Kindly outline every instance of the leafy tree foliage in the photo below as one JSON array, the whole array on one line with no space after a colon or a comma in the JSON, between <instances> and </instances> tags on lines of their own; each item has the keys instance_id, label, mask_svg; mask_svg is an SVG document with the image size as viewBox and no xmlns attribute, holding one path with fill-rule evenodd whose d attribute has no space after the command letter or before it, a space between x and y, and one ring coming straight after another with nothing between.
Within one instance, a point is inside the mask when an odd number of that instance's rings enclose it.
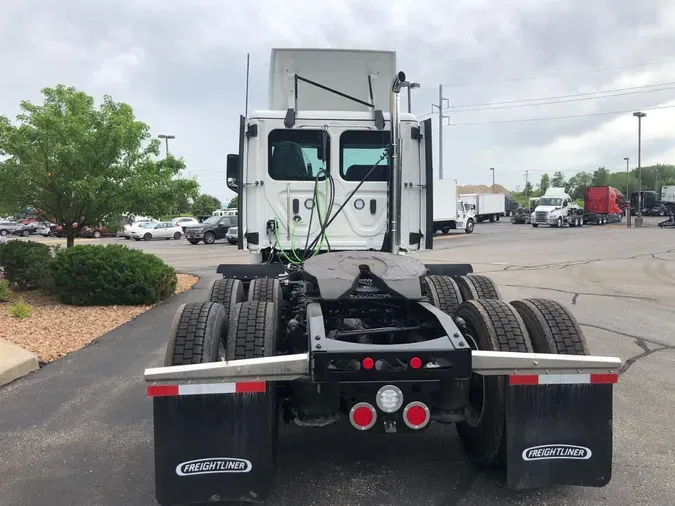
<instances>
[{"instance_id":1,"label":"leafy tree foliage","mask_svg":"<svg viewBox=\"0 0 675 506\"><path fill-rule=\"evenodd\" d=\"M550 177L548 173L546 173L541 176L539 187L540 196L541 194L542 196L551 185L550 182Z\"/></svg>"},{"instance_id":2,"label":"leafy tree foliage","mask_svg":"<svg viewBox=\"0 0 675 506\"><path fill-rule=\"evenodd\" d=\"M560 171L556 171L551 181L551 186L553 187L560 188L565 187L566 183L564 174Z\"/></svg>"},{"instance_id":3,"label":"leafy tree foliage","mask_svg":"<svg viewBox=\"0 0 675 506\"><path fill-rule=\"evenodd\" d=\"M64 225L68 248L74 244L74 238L83 227L118 223L123 213L154 216L166 214L177 208L181 199L195 197L198 191L197 181L178 178L178 174L185 166L184 161L171 156L159 158L160 140L151 138L149 126L135 118L132 108L124 103L116 102L109 96L105 96L100 106L96 108L93 98L75 88L59 85L54 88L43 88L43 104L37 105L27 101L20 102L21 111L15 125L6 117L0 115L0 157L6 158L0 166L0 207L20 215L25 208L32 208L40 218Z\"/></svg>"},{"instance_id":4,"label":"leafy tree foliage","mask_svg":"<svg viewBox=\"0 0 675 506\"><path fill-rule=\"evenodd\" d=\"M217 198L210 195L204 194L200 194L195 200L192 207L192 211L193 215L198 216L204 216L211 215L215 211L221 208L221 202Z\"/></svg>"},{"instance_id":5,"label":"leafy tree foliage","mask_svg":"<svg viewBox=\"0 0 675 506\"><path fill-rule=\"evenodd\" d=\"M234 209L238 208L238 195L235 195L230 201L228 205L228 208L234 208Z\"/></svg>"}]
</instances>

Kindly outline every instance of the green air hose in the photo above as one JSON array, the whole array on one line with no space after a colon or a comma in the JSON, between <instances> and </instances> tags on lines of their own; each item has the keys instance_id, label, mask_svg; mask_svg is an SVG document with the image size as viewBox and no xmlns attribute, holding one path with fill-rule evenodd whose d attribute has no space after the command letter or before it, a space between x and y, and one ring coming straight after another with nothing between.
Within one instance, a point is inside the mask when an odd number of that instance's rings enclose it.
<instances>
[{"instance_id":1,"label":"green air hose","mask_svg":"<svg viewBox=\"0 0 675 506\"><path fill-rule=\"evenodd\" d=\"M293 220L293 225L291 231L291 254L293 258L289 257L283 249L279 249L284 258L290 263L294 265L298 265L302 263L302 260L298 257L295 246L295 231L298 221ZM308 258L311 258L317 254L321 249L327 236L325 229L321 236L321 241L315 246L311 256ZM321 225L323 218L320 210L319 193L315 190L314 195L316 203L319 220L320 225ZM279 245L280 241L278 235L279 226L278 225L278 217L275 217L274 235L276 244ZM327 198L323 215L323 216L327 216L329 210L328 207L329 203ZM328 178L325 179L325 194L328 195ZM308 235L310 232L308 229Z\"/></svg>"}]
</instances>

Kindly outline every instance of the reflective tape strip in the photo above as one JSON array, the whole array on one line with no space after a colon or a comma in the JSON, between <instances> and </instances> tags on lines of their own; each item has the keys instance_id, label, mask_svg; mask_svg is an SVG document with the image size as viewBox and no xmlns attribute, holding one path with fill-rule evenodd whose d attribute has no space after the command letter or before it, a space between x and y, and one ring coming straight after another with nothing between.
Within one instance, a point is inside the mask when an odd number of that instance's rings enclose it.
<instances>
[{"instance_id":1,"label":"reflective tape strip","mask_svg":"<svg viewBox=\"0 0 675 506\"><path fill-rule=\"evenodd\" d=\"M169 385L153 385L147 387L147 395L151 397L168 396L200 395L223 394L246 393L264 393L266 390L266 382L239 382L237 383L223 383L201 384Z\"/></svg>"},{"instance_id":2,"label":"reflective tape strip","mask_svg":"<svg viewBox=\"0 0 675 506\"><path fill-rule=\"evenodd\" d=\"M555 374L533 375L509 375L509 385L542 385L565 384L613 384L618 382L618 373L613 373L599 374Z\"/></svg>"}]
</instances>

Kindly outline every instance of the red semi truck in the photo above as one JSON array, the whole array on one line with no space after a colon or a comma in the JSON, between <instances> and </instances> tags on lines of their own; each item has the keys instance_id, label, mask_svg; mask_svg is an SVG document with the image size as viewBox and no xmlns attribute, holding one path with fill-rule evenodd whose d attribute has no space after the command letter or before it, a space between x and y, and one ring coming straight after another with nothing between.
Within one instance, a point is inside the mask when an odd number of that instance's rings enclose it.
<instances>
[{"instance_id":1,"label":"red semi truck","mask_svg":"<svg viewBox=\"0 0 675 506\"><path fill-rule=\"evenodd\" d=\"M584 197L584 223L603 225L607 223L617 222L621 222L624 214L624 196L619 190L609 186L594 186L585 188Z\"/></svg>"}]
</instances>

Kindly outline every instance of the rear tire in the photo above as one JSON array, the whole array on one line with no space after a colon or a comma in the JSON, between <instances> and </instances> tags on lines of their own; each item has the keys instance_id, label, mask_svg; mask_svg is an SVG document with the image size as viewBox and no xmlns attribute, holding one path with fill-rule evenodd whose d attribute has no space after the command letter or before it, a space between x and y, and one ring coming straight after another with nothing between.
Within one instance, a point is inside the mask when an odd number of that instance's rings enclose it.
<instances>
[{"instance_id":1,"label":"rear tire","mask_svg":"<svg viewBox=\"0 0 675 506\"><path fill-rule=\"evenodd\" d=\"M227 323L225 309L221 304L210 302L182 304L176 312L172 325L165 357L165 366L207 363L215 362L225 357L225 347L223 338L227 330Z\"/></svg>"},{"instance_id":2,"label":"rear tire","mask_svg":"<svg viewBox=\"0 0 675 506\"><path fill-rule=\"evenodd\" d=\"M582 330L576 319L568 309L558 302L549 299L532 298L512 301L511 305L515 308L522 318L530 336L533 349L535 353L548 353L578 355L590 355L587 343Z\"/></svg>"},{"instance_id":3,"label":"rear tire","mask_svg":"<svg viewBox=\"0 0 675 506\"><path fill-rule=\"evenodd\" d=\"M454 316L459 306L464 301L461 292L457 284L451 276L431 275L424 279L423 284L430 303L434 306L450 316Z\"/></svg>"},{"instance_id":4,"label":"rear tire","mask_svg":"<svg viewBox=\"0 0 675 506\"><path fill-rule=\"evenodd\" d=\"M469 274L465 276L458 277L456 281L460 291L463 300L480 299L502 299L498 288L494 281L486 276L474 274Z\"/></svg>"},{"instance_id":5,"label":"rear tire","mask_svg":"<svg viewBox=\"0 0 675 506\"><path fill-rule=\"evenodd\" d=\"M243 283L237 279L231 279L221 278L214 281L211 285L209 291L209 301L223 305L225 309L227 323L229 326L229 320L234 311L236 304L240 303L246 300ZM224 339L227 339L225 334Z\"/></svg>"},{"instance_id":6,"label":"rear tire","mask_svg":"<svg viewBox=\"0 0 675 506\"><path fill-rule=\"evenodd\" d=\"M204 235L203 239L205 244L214 244L216 239L215 236L215 234L211 232L206 232Z\"/></svg>"},{"instance_id":7,"label":"rear tire","mask_svg":"<svg viewBox=\"0 0 675 506\"><path fill-rule=\"evenodd\" d=\"M281 316L281 310L283 302L283 291L279 279L275 278L256 278L251 281L248 290L248 296L247 298L249 302L257 301L273 303L276 314Z\"/></svg>"},{"instance_id":8,"label":"rear tire","mask_svg":"<svg viewBox=\"0 0 675 506\"><path fill-rule=\"evenodd\" d=\"M482 376L478 374L472 374L470 385L469 404L466 410L467 420L456 424L457 430L469 459L479 468L504 468L506 461L506 411L505 400L507 384L507 376ZM466 324L465 337L473 349L488 351L517 352L532 353L532 347L527 330L520 315L512 306L501 300L469 300L461 304L456 314L456 318L462 318Z\"/></svg>"},{"instance_id":9,"label":"rear tire","mask_svg":"<svg viewBox=\"0 0 675 506\"><path fill-rule=\"evenodd\" d=\"M177 232L175 233L173 238L176 240L180 240L182 236L183 235L179 232Z\"/></svg>"}]
</instances>

